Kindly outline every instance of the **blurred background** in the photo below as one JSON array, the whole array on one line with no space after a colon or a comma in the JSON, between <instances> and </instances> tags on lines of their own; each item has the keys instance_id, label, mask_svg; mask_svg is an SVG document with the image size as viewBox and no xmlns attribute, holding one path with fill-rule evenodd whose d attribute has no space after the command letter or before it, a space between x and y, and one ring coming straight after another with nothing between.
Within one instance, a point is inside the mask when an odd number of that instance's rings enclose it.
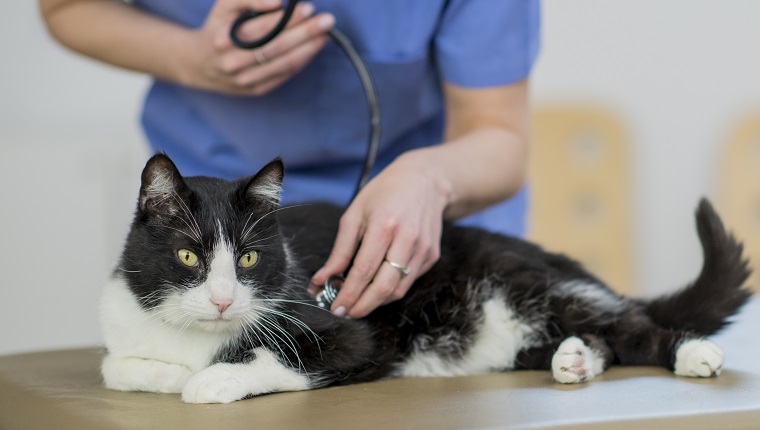
<instances>
[{"instance_id":1,"label":"blurred background","mask_svg":"<svg viewBox=\"0 0 760 430\"><path fill-rule=\"evenodd\" d=\"M642 298L674 290L695 277L701 265L701 254L692 215L700 196L709 196L726 220L755 253L760 240L760 83L760 57L755 53L760 36L760 2L749 0L718 2L707 0L644 0L621 2L598 0L545 0L543 7L543 48L532 78L535 141L531 178L533 193L530 236L547 247L579 256L618 289ZM45 349L90 346L101 342L97 320L99 291L116 260L133 211L139 185L139 174L148 154L138 125L139 107L147 85L146 77L112 68L65 51L48 36L38 16L36 1L5 1L0 8L0 53L0 232L0 354Z\"/></svg>"}]
</instances>

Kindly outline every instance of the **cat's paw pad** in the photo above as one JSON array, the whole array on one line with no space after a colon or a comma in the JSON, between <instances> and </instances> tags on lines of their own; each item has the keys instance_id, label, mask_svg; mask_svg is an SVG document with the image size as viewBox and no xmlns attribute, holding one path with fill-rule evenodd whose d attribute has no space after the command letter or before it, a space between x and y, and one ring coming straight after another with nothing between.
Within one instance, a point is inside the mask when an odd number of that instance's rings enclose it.
<instances>
[{"instance_id":1,"label":"cat's paw pad","mask_svg":"<svg viewBox=\"0 0 760 430\"><path fill-rule=\"evenodd\" d=\"M710 377L719 375L722 369L724 360L724 355L721 349L714 343L706 340L694 339L682 343L677 349L674 369L674 373L681 376L694 377Z\"/></svg>"},{"instance_id":2,"label":"cat's paw pad","mask_svg":"<svg viewBox=\"0 0 760 430\"><path fill-rule=\"evenodd\" d=\"M182 400L187 403L230 403L242 399L248 395L247 389L240 375L233 366L225 364L215 364L197 373L187 381L182 391Z\"/></svg>"},{"instance_id":3,"label":"cat's paw pad","mask_svg":"<svg viewBox=\"0 0 760 430\"><path fill-rule=\"evenodd\" d=\"M552 373L553 377L557 382L566 384L581 383L592 379L603 371L603 359L600 354L591 349L579 337L570 337L562 342L552 358Z\"/></svg>"}]
</instances>

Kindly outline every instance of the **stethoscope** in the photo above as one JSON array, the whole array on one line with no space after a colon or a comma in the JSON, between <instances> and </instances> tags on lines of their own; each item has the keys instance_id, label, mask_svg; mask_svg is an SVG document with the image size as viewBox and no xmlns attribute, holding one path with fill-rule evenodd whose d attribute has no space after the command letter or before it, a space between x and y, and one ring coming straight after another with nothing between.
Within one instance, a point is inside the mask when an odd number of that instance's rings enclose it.
<instances>
[{"instance_id":1,"label":"stethoscope","mask_svg":"<svg viewBox=\"0 0 760 430\"><path fill-rule=\"evenodd\" d=\"M368 106L370 127L368 144L362 171L351 198L351 202L367 182L374 165L379 143L380 121L380 114L377 94L368 71L366 67L349 40L338 28L334 27L327 32L348 57L360 78L365 94ZM240 27L247 21L256 17L277 11L278 10L262 11L246 10L234 22L230 30L230 37L234 45L240 48L250 50L263 46L272 40L284 29L292 15L299 0L289 0L283 10L283 16L271 31L259 39L252 41L243 41L237 35ZM343 275L332 275L326 282L323 289L315 298L319 306L326 309L330 307L345 279Z\"/></svg>"}]
</instances>

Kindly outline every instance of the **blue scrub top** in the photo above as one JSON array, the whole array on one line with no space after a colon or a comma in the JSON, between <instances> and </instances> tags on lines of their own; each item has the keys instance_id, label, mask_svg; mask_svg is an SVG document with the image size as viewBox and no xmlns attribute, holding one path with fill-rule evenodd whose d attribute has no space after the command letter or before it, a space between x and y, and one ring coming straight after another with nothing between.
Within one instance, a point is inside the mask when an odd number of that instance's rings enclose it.
<instances>
[{"instance_id":1,"label":"blue scrub top","mask_svg":"<svg viewBox=\"0 0 760 430\"><path fill-rule=\"evenodd\" d=\"M188 88L157 80L147 96L141 120L152 149L168 153L184 175L216 176L230 179L252 174L279 155L286 166L282 203L325 199L344 206L348 203L362 166L368 139L368 114L362 86L351 64L336 44L330 42L303 71L271 93L258 97L232 97ZM382 118L380 145L375 174L407 150L441 143L444 121L441 81L472 88L505 85L527 78L537 55L539 42L539 0L312 0L317 12L330 11L336 18L338 27L348 36L367 65L377 88ZM517 236L525 234L526 193L524 189L513 198L459 222ZM132 3L145 11L190 28L200 27L214 2L210 0L136 0Z\"/></svg>"}]
</instances>

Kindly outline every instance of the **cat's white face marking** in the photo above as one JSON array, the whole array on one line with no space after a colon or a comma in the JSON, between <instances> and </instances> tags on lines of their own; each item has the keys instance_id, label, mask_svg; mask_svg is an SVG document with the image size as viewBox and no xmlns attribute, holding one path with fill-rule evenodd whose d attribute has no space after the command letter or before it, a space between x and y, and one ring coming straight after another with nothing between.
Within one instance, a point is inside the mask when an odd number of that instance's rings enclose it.
<instances>
[{"instance_id":1,"label":"cat's white face marking","mask_svg":"<svg viewBox=\"0 0 760 430\"><path fill-rule=\"evenodd\" d=\"M212 259L209 266L208 275L205 282L202 286L208 290L209 296L209 300L217 309L220 313L220 318L224 313L235 305L236 294L238 289L243 287L238 282L236 271L236 260L235 255L226 244L223 240L219 240L214 249Z\"/></svg>"},{"instance_id":2,"label":"cat's white face marking","mask_svg":"<svg viewBox=\"0 0 760 430\"><path fill-rule=\"evenodd\" d=\"M187 317L187 325L210 331L223 331L236 330L240 328L242 319L246 318L251 319L250 312L250 307L254 299L253 290L239 281L237 275L237 258L228 241L223 235L220 227L218 240L212 251L205 280L189 289L172 293L166 300L167 306L179 308Z\"/></svg>"}]
</instances>

